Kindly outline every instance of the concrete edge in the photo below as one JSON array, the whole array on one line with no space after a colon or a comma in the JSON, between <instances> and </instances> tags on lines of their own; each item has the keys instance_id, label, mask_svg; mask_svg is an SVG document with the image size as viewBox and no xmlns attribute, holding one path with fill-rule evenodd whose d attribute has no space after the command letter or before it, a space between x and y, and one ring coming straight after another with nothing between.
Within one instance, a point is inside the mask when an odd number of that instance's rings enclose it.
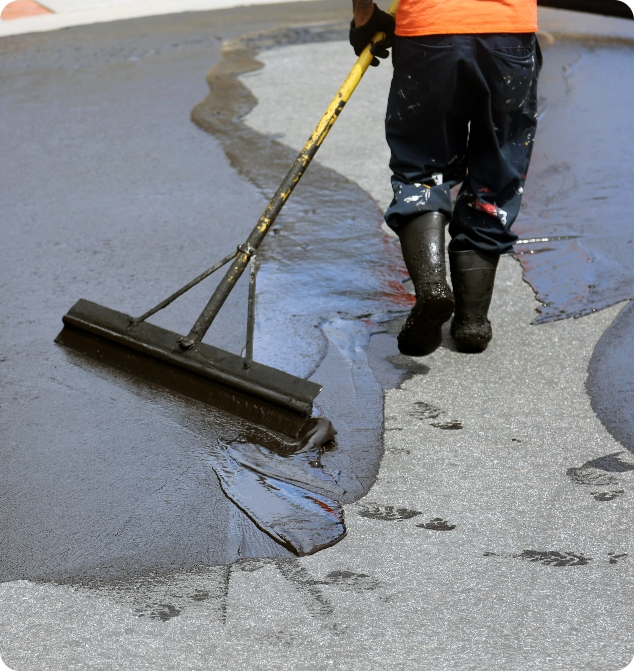
<instances>
[{"instance_id":1,"label":"concrete edge","mask_svg":"<svg viewBox=\"0 0 634 671\"><path fill-rule=\"evenodd\" d=\"M540 7L538 11L538 23L540 31L549 33L556 37L570 39L614 40L625 42L634 41L634 21L627 19L601 16L568 10Z\"/></svg>"},{"instance_id":2,"label":"concrete edge","mask_svg":"<svg viewBox=\"0 0 634 671\"><path fill-rule=\"evenodd\" d=\"M235 0L163 0L159 2L145 2L128 6L103 7L98 9L37 16L9 21L0 21L0 37L14 35L21 35L31 33L52 31L70 27L138 18L179 13L209 11L239 7L267 4L271 5L297 1L298 0L279 0L273 3L268 0L248 0L240 3ZM299 0L306 2L313 0Z\"/></svg>"}]
</instances>

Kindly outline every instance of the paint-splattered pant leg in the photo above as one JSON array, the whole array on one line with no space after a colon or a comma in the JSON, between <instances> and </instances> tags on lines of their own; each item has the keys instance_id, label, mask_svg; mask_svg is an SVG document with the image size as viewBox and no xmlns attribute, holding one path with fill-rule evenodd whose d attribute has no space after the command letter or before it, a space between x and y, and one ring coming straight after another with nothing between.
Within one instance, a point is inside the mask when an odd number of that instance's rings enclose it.
<instances>
[{"instance_id":1,"label":"paint-splattered pant leg","mask_svg":"<svg viewBox=\"0 0 634 671\"><path fill-rule=\"evenodd\" d=\"M385 215L386 223L396 230L414 216L431 211L440 211L449 219L452 214L450 189L465 178L466 170L466 153L469 117L469 103L460 53L454 48L453 36L440 35L412 38L396 37L392 55L394 70L386 113L386 137L391 150L392 183L394 198Z\"/></svg>"},{"instance_id":2,"label":"paint-splattered pant leg","mask_svg":"<svg viewBox=\"0 0 634 671\"><path fill-rule=\"evenodd\" d=\"M386 221L394 230L413 217L428 211L442 211L449 220L453 248L502 253L509 251L517 237L509 230L518 213L536 126L536 85L541 58L534 34L510 35L446 35L396 39L393 52L394 72L386 119L386 136L392 152L391 162L394 199L386 213ZM452 213L450 188L463 181L456 207Z\"/></svg>"}]
</instances>

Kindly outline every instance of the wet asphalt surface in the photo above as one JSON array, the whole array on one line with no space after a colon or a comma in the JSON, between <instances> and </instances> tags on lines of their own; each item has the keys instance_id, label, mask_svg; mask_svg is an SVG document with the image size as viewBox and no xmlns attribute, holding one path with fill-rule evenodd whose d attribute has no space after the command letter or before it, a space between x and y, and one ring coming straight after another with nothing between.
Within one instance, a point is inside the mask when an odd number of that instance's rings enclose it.
<instances>
[{"instance_id":1,"label":"wet asphalt surface","mask_svg":"<svg viewBox=\"0 0 634 671\"><path fill-rule=\"evenodd\" d=\"M349 212L351 199L380 241L358 271L359 288L337 295L338 278L355 287L355 272L331 275L328 292L310 293L324 264L341 262L342 251L326 249L312 261L309 235L297 224L311 218L311 206L288 211L263 263L258 333L261 355L292 372L339 381L322 403L325 414L339 412L347 446L363 428L361 443L371 447L349 471L360 477L351 501L371 486L380 454L382 387L388 388L386 399L386 458L370 499L348 509L348 540L308 560L292 561L224 498L208 462L207 440L241 433L231 420L51 346L61 315L80 295L135 314L230 250L260 214L268 185L277 179L225 139L202 132L187 120L191 108L205 97L204 75L221 53L204 22L173 18L128 22L114 40L107 26L65 31L66 49L50 36L19 39L4 59L22 75L9 78L2 117L20 112L2 140L20 173L9 172L4 200L15 224L3 231L3 427L10 512L3 533L3 593L18 628L5 619L6 662L21 668L285 668L422 668L519 668L622 668L631 656L630 634L617 624L630 619L628 503L631 460L596 420L584 388L586 369L598 340L589 383L595 410L614 409L614 386L606 382L627 358L628 309L610 326L619 308L573 320L530 327L537 305L511 257L503 259L493 310L497 337L488 355L465 360L446 343L433 358L412 362L396 355L391 334L373 335L386 315L406 305L393 240L378 233L377 207L345 180L320 169L305 189L312 199L329 179ZM219 345L239 353L244 326L244 289L236 293L211 337ZM528 270L558 311L584 304L557 301L558 278L571 277L559 254L543 274ZM381 205L386 191L356 176L366 172L348 149L348 161L326 153L322 162L360 183ZM206 293L168 312L159 323L177 331L192 321ZM618 409L607 427L627 446L628 395L619 384ZM281 61L323 62L327 43L268 62L279 82ZM294 339L312 329L319 335L302 339L302 349L280 346L272 311L277 308ZM290 144L295 128L274 112L258 130ZM284 296L300 287L308 308L299 313L289 301L274 302L268 287L281 284ZM222 22L223 38L251 31L248 21L230 14ZM87 577L85 588L11 580ZM565 44L547 51L569 68L578 45ZM544 212L540 189L527 188L527 211ZM338 9L312 4L317 20L337 18ZM287 158L284 148L273 146L271 166ZM546 455L557 445L556 477ZM536 155L536 177L550 174ZM353 424L359 417L375 419L375 426ZM237 555L256 558L223 567ZM339 77L326 71L324 89ZM27 650L19 630L32 632ZM559 79L548 90L556 103ZM350 118L366 118L361 106ZM509 398L518 406L498 409ZM586 247L595 238L584 229Z\"/></svg>"},{"instance_id":2,"label":"wet asphalt surface","mask_svg":"<svg viewBox=\"0 0 634 671\"><path fill-rule=\"evenodd\" d=\"M11 413L3 413L6 474L3 502L14 513L4 518L1 579L105 580L226 563L248 556L292 557L227 500L217 481L213 453L218 441L266 443L268 436L232 417L135 379L51 343L64 312L81 296L128 314L139 314L223 256L244 240L293 160L294 152L234 120L257 104L235 75L261 65L252 59L258 49L278 43L322 41L343 35L341 24L316 31L282 29L272 38L250 38L236 60L227 60L209 75L212 94L206 99L205 75L220 57L220 36L250 29L237 11L216 14L224 19L161 18L126 23L115 39L107 25L50 34L6 39L4 118L21 120L5 126L5 243L3 249L6 292L3 313L7 378L2 390ZM335 422L338 443L315 462L337 485L337 501L348 504L366 493L374 481L382 452L382 383L396 385L407 373L397 368L376 380L366 353L369 338L392 313L400 314L412 303L399 278L403 273L397 250L372 232L379 229L381 217L375 202L354 183L316 164L302 182L262 250L255 359L325 385L315 410ZM246 280L241 281L208 334L207 341L239 355L246 336ZM151 320L170 330L186 333L206 301L211 284L207 281ZM333 11L327 4L312 11L311 18L332 18ZM398 353L391 342L376 360ZM299 459L309 478L314 469Z\"/></svg>"},{"instance_id":3,"label":"wet asphalt surface","mask_svg":"<svg viewBox=\"0 0 634 671\"><path fill-rule=\"evenodd\" d=\"M190 122L190 111L208 93L204 75L220 56L221 39L263 24L257 12L246 22L238 9L201 19L200 15L147 19L39 35L3 38L3 107L2 383L3 484L2 579L108 577L233 561L240 554L288 555L245 518L239 520L252 540L241 543L230 517L235 514L205 456L207 445L219 437L231 441L242 429L230 418L106 368L52 344L63 314L80 296L134 315L142 312L233 249L249 233L266 202L255 187L232 170L219 142ZM239 354L245 339L246 289L244 281L236 289L207 337L217 345ZM204 283L159 316L158 324L182 332L192 324L211 289ZM323 14L327 19L333 11L325 4Z\"/></svg>"},{"instance_id":4,"label":"wet asphalt surface","mask_svg":"<svg viewBox=\"0 0 634 671\"><path fill-rule=\"evenodd\" d=\"M634 91L630 85L622 86L622 80L632 48L606 40L590 49L581 41L558 46L550 52L550 62L541 81L540 116L541 143L536 152L526 191L528 195L516 231L522 237L539 241L516 247L527 278L544 303L536 322L586 314L634 296L634 273L631 199L623 183L631 169L631 159L626 148L634 145L634 128L623 111L634 107ZM565 115L570 121L565 127L550 122L550 115Z\"/></svg>"},{"instance_id":5,"label":"wet asphalt surface","mask_svg":"<svg viewBox=\"0 0 634 671\"><path fill-rule=\"evenodd\" d=\"M4 517L2 579L120 575L167 566L223 562L227 543L208 544L209 534L225 537L231 512L213 474L195 455L207 442L192 424L201 413L195 404L170 396L50 344L63 313L82 295L136 315L233 248L235 233L246 233L262 202L254 188L235 179L217 142L192 126L188 118L192 103L205 94L204 77L210 61L219 57L218 41L204 29L189 36L194 45L178 45L180 36L147 31L142 39L109 34L102 25L78 43L65 34L61 41L50 35L5 40L3 118L14 122L3 124L4 170L3 317L3 420L5 485L3 500L10 513ZM215 336L226 347L238 345L232 334L243 321L237 307L246 294L239 287ZM167 310L160 323L176 327L193 322L196 301ZM221 188L210 203L210 183Z\"/></svg>"}]
</instances>

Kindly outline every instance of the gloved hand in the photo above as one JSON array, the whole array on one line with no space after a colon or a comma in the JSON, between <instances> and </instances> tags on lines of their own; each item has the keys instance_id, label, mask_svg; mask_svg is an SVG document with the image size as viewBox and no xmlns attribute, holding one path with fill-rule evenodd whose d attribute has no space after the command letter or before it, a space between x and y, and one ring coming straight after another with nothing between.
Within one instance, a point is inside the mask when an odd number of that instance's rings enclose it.
<instances>
[{"instance_id":1,"label":"gloved hand","mask_svg":"<svg viewBox=\"0 0 634 671\"><path fill-rule=\"evenodd\" d=\"M392 46L395 32L395 19L389 14L380 9L375 3L373 12L369 20L361 26L356 28L353 20L350 27L349 38L350 43L353 47L356 55L359 56L375 34L378 32L385 32L386 38L380 42L372 46L372 53L374 57L371 65L375 67L379 65L379 61L377 57L384 58L388 57L389 53L388 49Z\"/></svg>"}]
</instances>

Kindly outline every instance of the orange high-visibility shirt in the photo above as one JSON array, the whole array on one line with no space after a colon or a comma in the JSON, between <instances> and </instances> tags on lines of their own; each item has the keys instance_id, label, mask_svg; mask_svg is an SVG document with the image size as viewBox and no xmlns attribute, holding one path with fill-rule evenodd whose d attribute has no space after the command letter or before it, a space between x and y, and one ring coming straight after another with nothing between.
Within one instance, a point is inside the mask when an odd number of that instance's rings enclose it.
<instances>
[{"instance_id":1,"label":"orange high-visibility shirt","mask_svg":"<svg viewBox=\"0 0 634 671\"><path fill-rule=\"evenodd\" d=\"M528 33L537 31L537 0L400 0L396 18L396 34L400 36L420 36L438 34L501 33Z\"/></svg>"}]
</instances>

